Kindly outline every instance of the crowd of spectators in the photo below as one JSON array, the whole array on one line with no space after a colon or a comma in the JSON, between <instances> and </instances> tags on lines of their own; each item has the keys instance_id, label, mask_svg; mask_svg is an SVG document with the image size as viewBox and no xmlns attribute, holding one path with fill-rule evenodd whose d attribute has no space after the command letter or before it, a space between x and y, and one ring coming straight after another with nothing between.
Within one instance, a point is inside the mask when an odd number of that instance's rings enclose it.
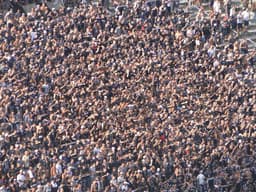
<instances>
[{"instance_id":1,"label":"crowd of spectators","mask_svg":"<svg viewBox=\"0 0 256 192\"><path fill-rule=\"evenodd\" d=\"M247 26L247 21L238 15L246 15L246 10L225 12L224 7L208 12L201 7L195 19L191 18L193 13L173 7L167 2L158 7L146 7L143 1L137 1L127 9L122 9L112 13L101 7L97 7L87 4L81 4L71 9L49 10L45 4L38 6L27 15L10 11L0 21L0 152L0 192L7 192L84 192L167 191L216 191L251 192L255 191L256 170L255 159L256 126L255 49L249 50L246 41L236 39L233 31Z\"/></svg>"}]
</instances>

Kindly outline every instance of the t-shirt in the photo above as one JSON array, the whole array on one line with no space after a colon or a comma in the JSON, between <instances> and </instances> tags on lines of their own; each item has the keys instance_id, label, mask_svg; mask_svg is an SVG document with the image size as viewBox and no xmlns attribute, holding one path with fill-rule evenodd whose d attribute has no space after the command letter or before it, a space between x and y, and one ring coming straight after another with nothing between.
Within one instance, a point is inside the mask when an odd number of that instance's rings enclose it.
<instances>
[{"instance_id":1,"label":"t-shirt","mask_svg":"<svg viewBox=\"0 0 256 192\"><path fill-rule=\"evenodd\" d=\"M248 21L250 17L250 16L249 12L245 10L245 11L242 12L242 17L244 21Z\"/></svg>"},{"instance_id":2,"label":"t-shirt","mask_svg":"<svg viewBox=\"0 0 256 192\"><path fill-rule=\"evenodd\" d=\"M204 175L201 173L197 176L198 185L199 184L200 185L204 185L205 183L205 179L206 179Z\"/></svg>"},{"instance_id":3,"label":"t-shirt","mask_svg":"<svg viewBox=\"0 0 256 192\"><path fill-rule=\"evenodd\" d=\"M26 178L25 177L24 175L20 173L20 174L17 175L17 181L19 185L19 186L23 186L25 183Z\"/></svg>"}]
</instances>

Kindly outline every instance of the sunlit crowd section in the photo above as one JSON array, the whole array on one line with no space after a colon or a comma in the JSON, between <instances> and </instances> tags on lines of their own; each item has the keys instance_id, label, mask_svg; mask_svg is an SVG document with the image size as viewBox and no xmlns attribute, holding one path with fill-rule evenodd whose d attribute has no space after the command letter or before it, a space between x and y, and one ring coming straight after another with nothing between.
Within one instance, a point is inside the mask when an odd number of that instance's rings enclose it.
<instances>
[{"instance_id":1,"label":"sunlit crowd section","mask_svg":"<svg viewBox=\"0 0 256 192\"><path fill-rule=\"evenodd\" d=\"M169 192L256 192L256 155L255 151L256 133L256 49L248 46L248 41L237 37L248 27L250 20L249 11L246 7L239 9L230 1L212 1L210 7L199 6L196 13L188 8L181 8L176 1L162 1L158 4L153 2L140 0L123 6L118 4L113 10L84 1L73 7L65 7L58 9L51 9L44 3L39 4L28 13L10 9L0 21L0 192Z\"/></svg>"}]
</instances>

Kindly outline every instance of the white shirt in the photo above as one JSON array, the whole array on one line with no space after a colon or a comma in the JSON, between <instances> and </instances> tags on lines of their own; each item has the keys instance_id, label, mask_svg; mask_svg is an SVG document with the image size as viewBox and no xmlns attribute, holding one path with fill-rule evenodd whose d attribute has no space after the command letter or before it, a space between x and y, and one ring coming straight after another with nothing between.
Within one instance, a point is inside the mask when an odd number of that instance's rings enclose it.
<instances>
[{"instance_id":1,"label":"white shirt","mask_svg":"<svg viewBox=\"0 0 256 192\"><path fill-rule=\"evenodd\" d=\"M233 6L230 10L230 17L234 16L236 12L234 7Z\"/></svg>"},{"instance_id":2,"label":"white shirt","mask_svg":"<svg viewBox=\"0 0 256 192\"><path fill-rule=\"evenodd\" d=\"M237 23L243 23L243 18L242 13L238 13L237 18Z\"/></svg>"},{"instance_id":3,"label":"white shirt","mask_svg":"<svg viewBox=\"0 0 256 192\"><path fill-rule=\"evenodd\" d=\"M231 2L228 0L224 0L224 5L226 5Z\"/></svg>"},{"instance_id":4,"label":"white shirt","mask_svg":"<svg viewBox=\"0 0 256 192\"><path fill-rule=\"evenodd\" d=\"M214 68L215 67L219 66L219 61L217 60L215 60L213 64Z\"/></svg>"},{"instance_id":5,"label":"white shirt","mask_svg":"<svg viewBox=\"0 0 256 192\"><path fill-rule=\"evenodd\" d=\"M22 158L22 161L25 163L26 167L29 167L29 156L28 155L24 155Z\"/></svg>"},{"instance_id":6,"label":"white shirt","mask_svg":"<svg viewBox=\"0 0 256 192\"><path fill-rule=\"evenodd\" d=\"M25 176L23 174L19 173L17 176L17 181L20 187L21 186L25 184L26 177L25 179Z\"/></svg>"},{"instance_id":7,"label":"white shirt","mask_svg":"<svg viewBox=\"0 0 256 192\"><path fill-rule=\"evenodd\" d=\"M210 57L214 56L215 54L215 48L209 48L207 52Z\"/></svg>"},{"instance_id":8,"label":"white shirt","mask_svg":"<svg viewBox=\"0 0 256 192\"><path fill-rule=\"evenodd\" d=\"M37 32L31 31L33 32L30 32L31 37L32 41L37 38Z\"/></svg>"},{"instance_id":9,"label":"white shirt","mask_svg":"<svg viewBox=\"0 0 256 192\"><path fill-rule=\"evenodd\" d=\"M30 170L27 171L28 174L30 179L33 179L34 177L33 172Z\"/></svg>"},{"instance_id":10,"label":"white shirt","mask_svg":"<svg viewBox=\"0 0 256 192\"><path fill-rule=\"evenodd\" d=\"M250 15L250 13L246 10L242 12L242 16L244 21L249 21Z\"/></svg>"},{"instance_id":11,"label":"white shirt","mask_svg":"<svg viewBox=\"0 0 256 192\"><path fill-rule=\"evenodd\" d=\"M6 190L4 186L0 187L0 192L6 192Z\"/></svg>"},{"instance_id":12,"label":"white shirt","mask_svg":"<svg viewBox=\"0 0 256 192\"><path fill-rule=\"evenodd\" d=\"M200 185L204 185L205 184L205 180L206 178L201 172L197 177L198 184Z\"/></svg>"},{"instance_id":13,"label":"white shirt","mask_svg":"<svg viewBox=\"0 0 256 192\"><path fill-rule=\"evenodd\" d=\"M59 163L57 163L56 166L55 165L57 175L61 175L62 173L62 165Z\"/></svg>"},{"instance_id":14,"label":"white shirt","mask_svg":"<svg viewBox=\"0 0 256 192\"><path fill-rule=\"evenodd\" d=\"M221 13L221 8L220 10L221 5L219 1L215 1L213 5L214 12L219 13Z\"/></svg>"},{"instance_id":15,"label":"white shirt","mask_svg":"<svg viewBox=\"0 0 256 192\"><path fill-rule=\"evenodd\" d=\"M51 181L51 185L53 188L57 188L58 186L56 182L55 181Z\"/></svg>"},{"instance_id":16,"label":"white shirt","mask_svg":"<svg viewBox=\"0 0 256 192\"><path fill-rule=\"evenodd\" d=\"M194 35L194 31L192 29L188 29L186 33L187 37L192 37Z\"/></svg>"}]
</instances>

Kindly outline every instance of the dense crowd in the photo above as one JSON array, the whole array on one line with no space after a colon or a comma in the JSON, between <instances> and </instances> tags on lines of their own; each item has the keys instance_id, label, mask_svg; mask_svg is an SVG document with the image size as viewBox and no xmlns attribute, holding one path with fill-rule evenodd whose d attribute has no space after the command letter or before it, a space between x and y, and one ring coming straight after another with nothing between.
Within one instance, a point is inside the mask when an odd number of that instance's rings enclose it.
<instances>
[{"instance_id":1,"label":"dense crowd","mask_svg":"<svg viewBox=\"0 0 256 192\"><path fill-rule=\"evenodd\" d=\"M249 49L246 40L237 40L234 30L241 30L248 25L247 15L248 10L238 10L231 6L225 13L224 6L213 8L210 12L201 7L194 20L190 11L180 9L167 2L158 7L146 7L143 1L137 1L127 9L117 9L114 14L103 8L85 4L81 4L73 9L67 8L56 10L50 10L43 4L32 10L27 16L9 11L0 22L0 129L0 167L1 171L0 184L0 192L20 192L24 191L41 192L89 192L162 191L215 191L252 192L256 190L255 182L256 178L255 151L256 133L255 120L256 104L255 73L256 51Z\"/></svg>"}]
</instances>

